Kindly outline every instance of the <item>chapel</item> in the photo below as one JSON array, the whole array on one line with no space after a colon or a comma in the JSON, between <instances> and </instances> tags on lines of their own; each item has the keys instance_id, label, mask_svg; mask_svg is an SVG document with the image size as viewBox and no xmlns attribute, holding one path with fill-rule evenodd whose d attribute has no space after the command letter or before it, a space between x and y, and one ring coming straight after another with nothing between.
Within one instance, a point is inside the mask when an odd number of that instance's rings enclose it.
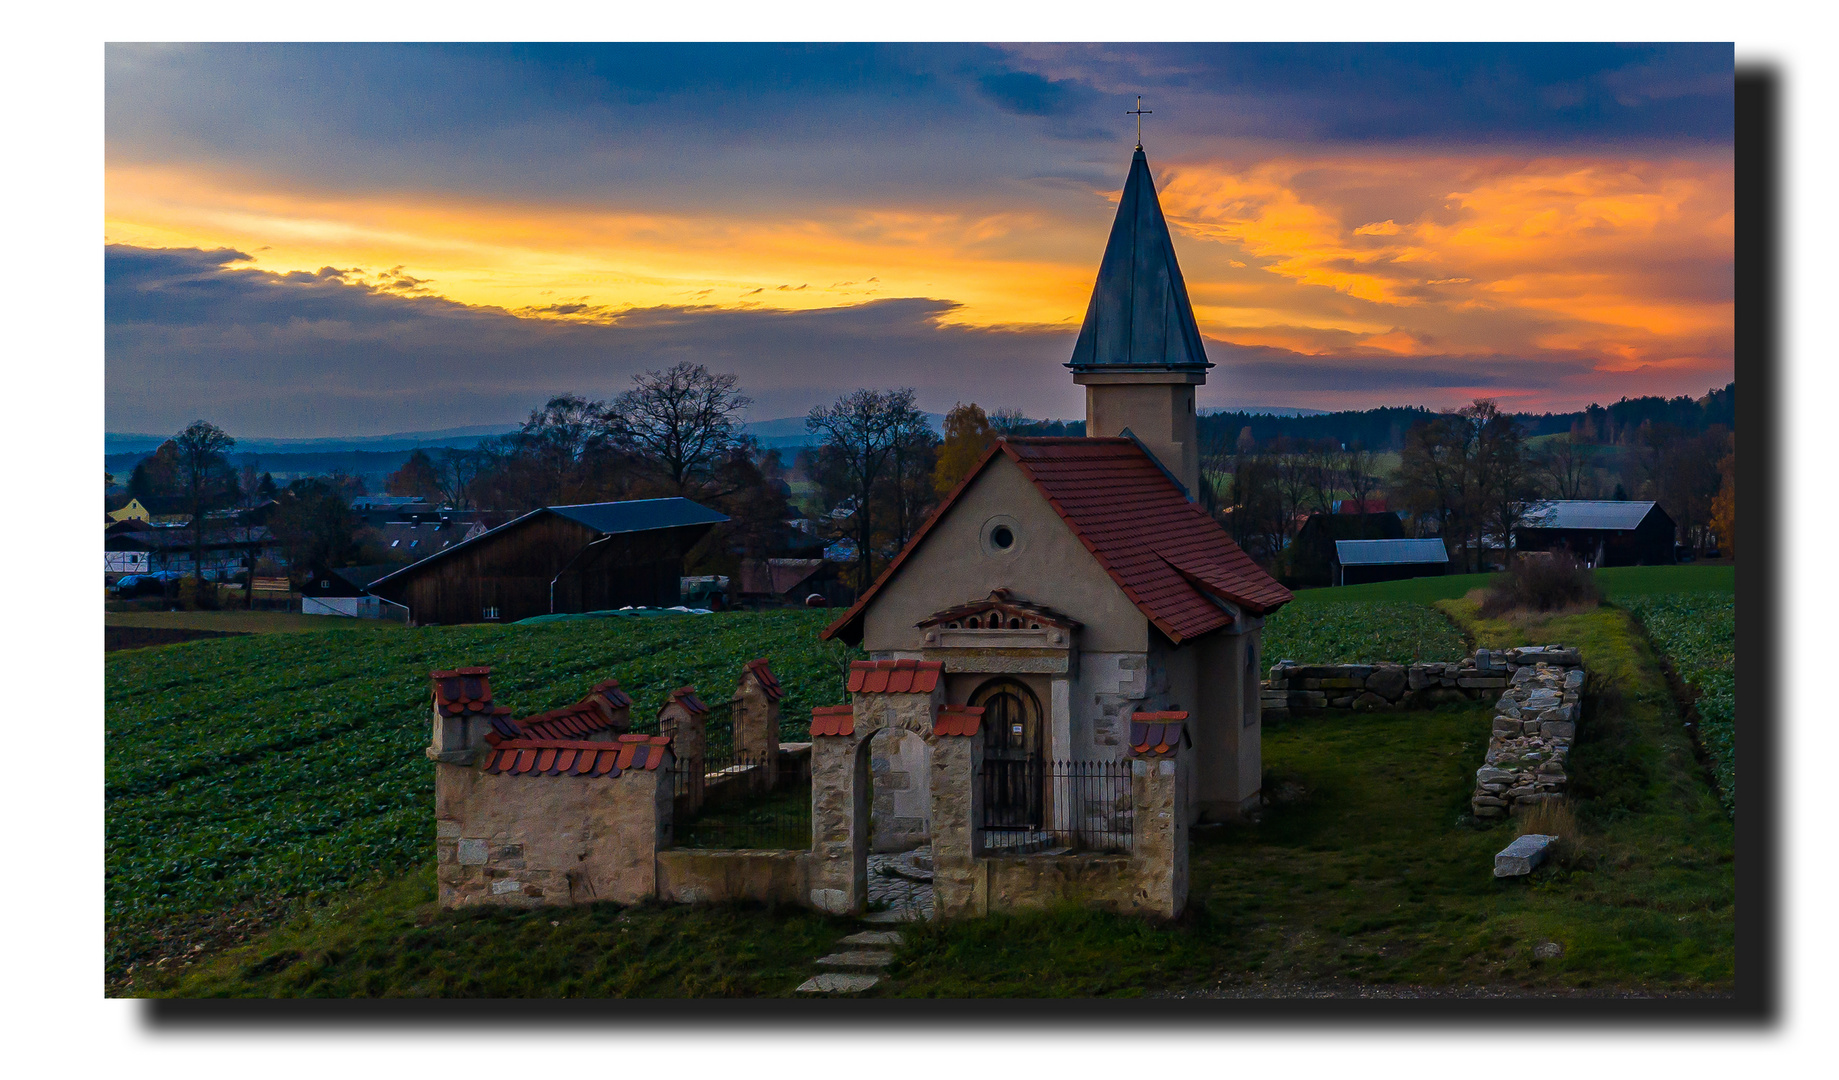
<instances>
[{"instance_id":1,"label":"chapel","mask_svg":"<svg viewBox=\"0 0 1839 1080\"><path fill-rule=\"evenodd\" d=\"M983 761L1009 763L1017 780L984 796L989 814L1029 822L1052 810L1042 762L1121 761L1131 751L1132 718L1154 713L1181 720L1193 750L1187 812L1190 821L1235 819L1257 804L1260 786L1260 634L1264 618L1292 599L1290 593L1251 560L1197 501L1201 480L1195 395L1210 367L1143 149L1137 145L1068 370L1086 392L1086 437L999 439L879 577L823 635L860 645L874 661L906 661L940 673L948 705L982 707ZM914 843L927 833L928 746L917 734L889 731L875 753L876 846Z\"/></svg>"}]
</instances>

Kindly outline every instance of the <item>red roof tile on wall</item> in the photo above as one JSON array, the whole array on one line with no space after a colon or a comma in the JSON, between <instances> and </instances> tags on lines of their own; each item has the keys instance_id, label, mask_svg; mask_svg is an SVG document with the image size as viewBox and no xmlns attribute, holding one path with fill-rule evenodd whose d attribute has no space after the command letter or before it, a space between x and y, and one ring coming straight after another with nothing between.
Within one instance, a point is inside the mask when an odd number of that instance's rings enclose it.
<instances>
[{"instance_id":1,"label":"red roof tile on wall","mask_svg":"<svg viewBox=\"0 0 1839 1080\"><path fill-rule=\"evenodd\" d=\"M815 737L822 736L843 736L854 735L853 708L849 705L814 707L810 733Z\"/></svg>"},{"instance_id":2,"label":"red roof tile on wall","mask_svg":"<svg viewBox=\"0 0 1839 1080\"><path fill-rule=\"evenodd\" d=\"M1174 752L1186 736L1185 723L1189 714L1185 711L1163 711L1159 712L1137 712L1132 715L1130 745L1135 754L1149 756L1165 756Z\"/></svg>"},{"instance_id":3,"label":"red roof tile on wall","mask_svg":"<svg viewBox=\"0 0 1839 1080\"><path fill-rule=\"evenodd\" d=\"M934 734L941 736L974 736L979 734L982 715L985 711L983 707L958 705L944 705L939 708L934 724Z\"/></svg>"},{"instance_id":4,"label":"red roof tile on wall","mask_svg":"<svg viewBox=\"0 0 1839 1080\"><path fill-rule=\"evenodd\" d=\"M853 661L847 687L849 693L914 693L931 694L936 687L943 667L942 661L901 660Z\"/></svg>"},{"instance_id":5,"label":"red roof tile on wall","mask_svg":"<svg viewBox=\"0 0 1839 1080\"><path fill-rule=\"evenodd\" d=\"M778 700L784 697L785 691L772 672L766 658L758 658L744 665L744 673L752 673L764 693L770 700Z\"/></svg>"},{"instance_id":6,"label":"red roof tile on wall","mask_svg":"<svg viewBox=\"0 0 1839 1080\"><path fill-rule=\"evenodd\" d=\"M488 667L468 667L429 673L436 705L444 715L455 716L468 712L479 713L491 707L492 691L487 677L492 669Z\"/></svg>"},{"instance_id":7,"label":"red roof tile on wall","mask_svg":"<svg viewBox=\"0 0 1839 1080\"><path fill-rule=\"evenodd\" d=\"M846 613L822 633L825 638L854 632L861 615L972 481L1000 452L1015 462L1124 593L1157 628L1176 643L1229 626L1233 620L1214 598L1241 606L1256 616L1270 613L1289 601L1292 594L1267 574L1199 506L1189 500L1149 454L1129 438L1014 438L1000 440L932 515L871 588Z\"/></svg>"},{"instance_id":8,"label":"red roof tile on wall","mask_svg":"<svg viewBox=\"0 0 1839 1080\"><path fill-rule=\"evenodd\" d=\"M693 714L700 714L709 712L708 706L697 697L695 689L691 685L678 688L671 693L667 702L677 702Z\"/></svg>"},{"instance_id":9,"label":"red roof tile on wall","mask_svg":"<svg viewBox=\"0 0 1839 1080\"><path fill-rule=\"evenodd\" d=\"M623 741L618 743L553 740L508 740L484 753L481 764L485 771L492 774L537 775L617 776L623 768L658 769L665 758L669 739L655 736L633 736L637 743Z\"/></svg>"}]
</instances>

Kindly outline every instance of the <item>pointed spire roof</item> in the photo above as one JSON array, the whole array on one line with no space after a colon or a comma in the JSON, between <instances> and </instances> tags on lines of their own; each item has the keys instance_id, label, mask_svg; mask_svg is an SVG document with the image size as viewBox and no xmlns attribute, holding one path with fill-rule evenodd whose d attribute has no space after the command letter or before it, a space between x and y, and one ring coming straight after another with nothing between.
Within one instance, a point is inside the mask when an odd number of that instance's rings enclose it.
<instances>
[{"instance_id":1,"label":"pointed spire roof","mask_svg":"<svg viewBox=\"0 0 1839 1080\"><path fill-rule=\"evenodd\" d=\"M1119 371L1204 370L1209 366L1144 151L1137 146L1085 318L1068 367L1076 371Z\"/></svg>"}]
</instances>

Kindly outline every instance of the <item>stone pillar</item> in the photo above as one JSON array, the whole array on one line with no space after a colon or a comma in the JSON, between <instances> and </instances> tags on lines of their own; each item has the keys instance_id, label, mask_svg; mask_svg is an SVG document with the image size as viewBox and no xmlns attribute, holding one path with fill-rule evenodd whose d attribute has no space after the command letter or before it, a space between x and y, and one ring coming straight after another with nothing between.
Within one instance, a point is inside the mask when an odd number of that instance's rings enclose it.
<instances>
[{"instance_id":1,"label":"stone pillar","mask_svg":"<svg viewBox=\"0 0 1839 1080\"><path fill-rule=\"evenodd\" d=\"M755 790L770 789L776 780L779 744L779 703L785 693L771 671L765 657L751 662L745 666L732 699L733 745L737 756L758 766L747 774L754 779Z\"/></svg>"},{"instance_id":2,"label":"stone pillar","mask_svg":"<svg viewBox=\"0 0 1839 1080\"><path fill-rule=\"evenodd\" d=\"M701 808L704 796L707 706L697 696L693 687L686 686L673 691L659 712L660 734L670 739L677 766L685 778L681 792L684 799L683 811L691 815Z\"/></svg>"},{"instance_id":3,"label":"stone pillar","mask_svg":"<svg viewBox=\"0 0 1839 1080\"><path fill-rule=\"evenodd\" d=\"M869 763L850 706L814 707L812 725L812 840L808 873L810 906L834 914L859 914L866 909L869 818Z\"/></svg>"},{"instance_id":4,"label":"stone pillar","mask_svg":"<svg viewBox=\"0 0 1839 1080\"><path fill-rule=\"evenodd\" d=\"M630 714L631 698L621 690L617 678L610 678L593 686L586 701L592 705L606 722L609 730L605 732L595 732L589 738L593 741L612 741L617 735L629 732L631 727Z\"/></svg>"},{"instance_id":5,"label":"stone pillar","mask_svg":"<svg viewBox=\"0 0 1839 1080\"><path fill-rule=\"evenodd\" d=\"M1056 676L1050 682L1049 707L1050 733L1050 756L1053 760L1068 761L1076 758L1072 748L1072 708L1071 679L1067 676Z\"/></svg>"},{"instance_id":6,"label":"stone pillar","mask_svg":"<svg viewBox=\"0 0 1839 1080\"><path fill-rule=\"evenodd\" d=\"M937 918L973 916L987 913L987 884L977 860L981 853L982 792L977 780L983 758L982 707L942 706L932 736L930 785L934 904Z\"/></svg>"},{"instance_id":7,"label":"stone pillar","mask_svg":"<svg viewBox=\"0 0 1839 1080\"><path fill-rule=\"evenodd\" d=\"M1192 767L1193 747L1186 731L1186 712L1135 713L1129 755L1132 770L1133 832L1132 864L1139 883L1132 896L1133 909L1165 918L1176 918L1185 908L1188 890L1188 785Z\"/></svg>"},{"instance_id":8,"label":"stone pillar","mask_svg":"<svg viewBox=\"0 0 1839 1080\"><path fill-rule=\"evenodd\" d=\"M483 744L493 716L508 715L510 709L494 706L489 679L490 667L471 667L445 671L431 672L433 711L431 742L426 755L435 761L463 765L470 764L478 748Z\"/></svg>"}]
</instances>

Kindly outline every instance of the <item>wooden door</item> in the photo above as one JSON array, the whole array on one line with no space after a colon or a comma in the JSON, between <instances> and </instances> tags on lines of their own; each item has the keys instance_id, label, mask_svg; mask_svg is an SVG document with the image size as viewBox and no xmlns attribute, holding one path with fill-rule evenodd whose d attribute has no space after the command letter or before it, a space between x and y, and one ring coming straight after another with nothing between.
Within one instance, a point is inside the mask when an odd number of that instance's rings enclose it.
<instances>
[{"instance_id":1,"label":"wooden door","mask_svg":"<svg viewBox=\"0 0 1839 1080\"><path fill-rule=\"evenodd\" d=\"M983 776L984 826L1007 829L1040 829L1044 822L1044 781L1043 724L1038 700L1026 686L1015 680L1004 679L985 684L973 695L970 704L984 707L982 729L984 736Z\"/></svg>"}]
</instances>

